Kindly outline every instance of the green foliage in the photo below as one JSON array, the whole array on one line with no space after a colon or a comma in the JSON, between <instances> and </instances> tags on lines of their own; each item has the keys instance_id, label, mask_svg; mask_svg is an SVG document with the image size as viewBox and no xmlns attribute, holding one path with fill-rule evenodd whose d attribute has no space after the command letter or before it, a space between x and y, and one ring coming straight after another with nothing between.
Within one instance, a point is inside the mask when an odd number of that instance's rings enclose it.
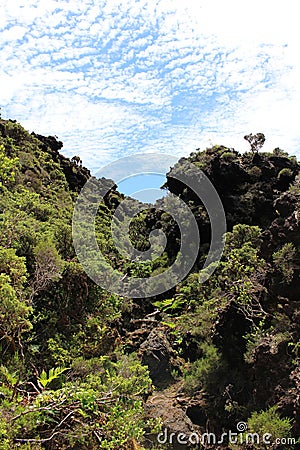
<instances>
[{"instance_id":1,"label":"green foliage","mask_svg":"<svg viewBox=\"0 0 300 450\"><path fill-rule=\"evenodd\" d=\"M209 217L193 191L168 178L167 187L188 204L198 223L202 240L198 258L191 273L173 289L155 298L136 299L124 298L105 291L90 280L79 263L72 243L72 212L77 194L89 176L77 156L69 160L58 153L62 145L56 138L29 134L17 122L0 120L0 339L1 355L0 378L0 450L11 448L30 449L129 449L137 442L142 443L145 430L150 431L153 424L145 417L144 403L153 390L148 370L139 360L142 353L140 347L154 327L162 331L172 348L163 350L175 382L183 386L188 404L188 396L200 390L208 402L203 402L205 417L221 428L229 429L236 418L249 418L249 428L261 427L269 420L278 429L287 430L287 422L268 412L252 414L256 398L266 407L271 394L267 390L283 392L284 386L293 386L293 372L299 361L297 309L298 247L297 230L292 229L297 219L299 188L297 181L287 190L299 167L297 161L281 151L256 155L249 153L240 154L233 149L218 145L184 158L175 166L179 173L189 175L190 161L207 174L219 192L225 207L229 230L221 262L215 265L213 275L203 284L201 269L209 247ZM106 259L106 264L122 271L128 277L152 277L162 272L174 262L180 248L180 230L164 206L176 207L171 195L161 202L161 209L146 208L129 223L129 239L124 247L132 245L141 251L149 250L151 230L161 229L169 239L165 251L150 262L131 261L117 251L112 236L111 219L124 196L113 187L98 208L95 231L97 242ZM246 136L255 154L265 141L262 133ZM284 221L282 216L278 218L273 206L278 200L282 209L294 211L291 220ZM153 357L163 375L164 367L158 350ZM281 233L292 241L278 249ZM184 223L188 220L179 207L178 215ZM154 237L152 249L159 250L158 241ZM91 255L90 266L95 267L95 257ZM184 380L178 367L185 367ZM125 219L121 214L118 219L123 226ZM265 359L271 367L262 367ZM99 202L96 196L89 201Z\"/></svg>"},{"instance_id":2,"label":"green foliage","mask_svg":"<svg viewBox=\"0 0 300 450\"><path fill-rule=\"evenodd\" d=\"M161 310L162 312L166 313L171 316L174 315L178 314L179 311L182 310L186 303L183 297L179 296L174 297L176 298L167 299L161 300L163 301L158 301L154 302L154 306L155 306Z\"/></svg>"},{"instance_id":3,"label":"green foliage","mask_svg":"<svg viewBox=\"0 0 300 450\"><path fill-rule=\"evenodd\" d=\"M150 261L144 261L146 262L140 261L142 262L132 262L125 265L126 272L130 274L131 277L136 278L134 277L142 278L146 278L150 276L152 272L152 262Z\"/></svg>"},{"instance_id":4,"label":"green foliage","mask_svg":"<svg viewBox=\"0 0 300 450\"><path fill-rule=\"evenodd\" d=\"M10 440L8 434L8 424L4 418L2 419L0 415L0 450L10 450L11 448Z\"/></svg>"},{"instance_id":5,"label":"green foliage","mask_svg":"<svg viewBox=\"0 0 300 450\"><path fill-rule=\"evenodd\" d=\"M15 181L15 172L18 168L19 160L18 158L9 158L5 155L4 150L4 146L0 144L0 189L4 187L3 186L7 184Z\"/></svg>"},{"instance_id":6,"label":"green foliage","mask_svg":"<svg viewBox=\"0 0 300 450\"><path fill-rule=\"evenodd\" d=\"M68 347L70 346L66 345L65 339L59 334L57 334L52 337L49 338L47 342L47 349L49 352L49 359L53 361L56 364L62 365L62 366L70 364L71 360L72 360L72 356Z\"/></svg>"},{"instance_id":7,"label":"green foliage","mask_svg":"<svg viewBox=\"0 0 300 450\"><path fill-rule=\"evenodd\" d=\"M60 257L56 249L52 243L47 241L45 242L39 242L34 250L35 260L35 268L34 281L32 285L33 290L32 297L40 291L45 290L52 282L60 279L61 275L62 266L62 262Z\"/></svg>"},{"instance_id":8,"label":"green foliage","mask_svg":"<svg viewBox=\"0 0 300 450\"><path fill-rule=\"evenodd\" d=\"M287 168L283 168L278 174L278 179L292 179L293 175L293 173L291 169Z\"/></svg>"},{"instance_id":9,"label":"green foliage","mask_svg":"<svg viewBox=\"0 0 300 450\"><path fill-rule=\"evenodd\" d=\"M11 283L10 277L7 275L2 273L0 276L0 335L1 341L6 343L6 349L11 348L14 352L20 343L20 339L22 334L29 331L32 327L29 317L33 309L26 303L18 297L18 295Z\"/></svg>"},{"instance_id":10,"label":"green foliage","mask_svg":"<svg viewBox=\"0 0 300 450\"><path fill-rule=\"evenodd\" d=\"M247 333L244 337L246 341L246 351L244 355L244 358L247 363L251 363L253 362L253 358L254 352L256 348L264 337L265 335L263 328L264 321L262 319L259 324L259 326L254 326L251 332Z\"/></svg>"},{"instance_id":11,"label":"green foliage","mask_svg":"<svg viewBox=\"0 0 300 450\"><path fill-rule=\"evenodd\" d=\"M292 361L295 367L299 367L298 366L300 362L300 340L296 341L298 342L290 342L289 341L288 346L293 356L294 357Z\"/></svg>"},{"instance_id":12,"label":"green foliage","mask_svg":"<svg viewBox=\"0 0 300 450\"><path fill-rule=\"evenodd\" d=\"M39 383L45 388L55 380L59 379L60 377L68 368L56 367L58 368L52 368L50 369L48 375L45 370L43 370L38 378Z\"/></svg>"},{"instance_id":13,"label":"green foliage","mask_svg":"<svg viewBox=\"0 0 300 450\"><path fill-rule=\"evenodd\" d=\"M269 433L272 437L273 442L277 439L288 438L292 437L291 426L291 421L287 418L281 418L279 414L276 410L276 406L274 406L265 411L254 412L248 420L248 432L257 433L261 438L264 434ZM265 444L259 444L254 446L254 448L261 449L265 448ZM290 444L287 446L281 446L284 448L289 448L289 449L293 448Z\"/></svg>"},{"instance_id":14,"label":"green foliage","mask_svg":"<svg viewBox=\"0 0 300 450\"><path fill-rule=\"evenodd\" d=\"M185 379L184 389L186 392L191 394L201 389L207 389L211 384L215 383L218 378L219 371L222 367L222 364L220 356L216 348L211 344L204 343L200 346L203 353L203 357L199 359L192 363L190 369L186 372L184 377Z\"/></svg>"},{"instance_id":15,"label":"green foliage","mask_svg":"<svg viewBox=\"0 0 300 450\"><path fill-rule=\"evenodd\" d=\"M2 365L1 367L0 365L0 372L5 379L7 384L9 387L13 387L17 384L18 380L17 372L11 373L8 369L7 367Z\"/></svg>"},{"instance_id":16,"label":"green foliage","mask_svg":"<svg viewBox=\"0 0 300 450\"><path fill-rule=\"evenodd\" d=\"M232 162L236 160L237 160L237 155L235 153L231 152L223 152L221 156L221 160L223 160L227 162Z\"/></svg>"},{"instance_id":17,"label":"green foliage","mask_svg":"<svg viewBox=\"0 0 300 450\"><path fill-rule=\"evenodd\" d=\"M54 390L46 389L31 399L31 404L23 406L19 405L15 411L10 411L11 404L6 403L2 409L6 418L5 422L0 422L0 431L10 445L17 441L29 444L33 439L38 444L43 442L39 429L43 429L42 436L48 440L52 435L51 442L54 446L75 448L79 445L93 449L99 448L99 441L102 448L112 449L123 448L131 438L138 440L142 439L145 430L150 424L144 417L142 398L151 388L151 382L147 369L141 365L134 355L128 356L120 355L118 360L114 363L107 358L95 360L91 363L83 361L75 361L71 370L82 377L81 382L66 381L63 386ZM44 371L40 375L39 380L43 387L48 387L53 381L57 380L66 369L58 368L50 370L48 374Z\"/></svg>"},{"instance_id":18,"label":"green foliage","mask_svg":"<svg viewBox=\"0 0 300 450\"><path fill-rule=\"evenodd\" d=\"M255 166L253 166L248 172L250 176L254 178L255 179L259 179L261 177L262 173L261 169L259 167Z\"/></svg>"},{"instance_id":19,"label":"green foliage","mask_svg":"<svg viewBox=\"0 0 300 450\"><path fill-rule=\"evenodd\" d=\"M278 147L273 150L273 154L278 157L287 157L288 155L288 153Z\"/></svg>"},{"instance_id":20,"label":"green foliage","mask_svg":"<svg viewBox=\"0 0 300 450\"><path fill-rule=\"evenodd\" d=\"M273 261L276 269L282 274L283 278L286 283L291 283L294 273L294 263L293 265L296 250L293 244L290 242L285 244L277 251L273 253Z\"/></svg>"},{"instance_id":21,"label":"green foliage","mask_svg":"<svg viewBox=\"0 0 300 450\"><path fill-rule=\"evenodd\" d=\"M15 249L11 248L0 248L0 273L6 274L9 278L12 285L15 289L20 290L24 284L27 278L27 271L25 263L25 258L17 256Z\"/></svg>"},{"instance_id":22,"label":"green foliage","mask_svg":"<svg viewBox=\"0 0 300 450\"><path fill-rule=\"evenodd\" d=\"M104 437L101 441L101 448L108 450L113 450L117 448L122 448L132 437L140 441L144 433L143 429L145 423L143 419L143 407L141 401L134 401L126 411L124 411L124 402L121 400L111 407L109 415L103 426Z\"/></svg>"},{"instance_id":23,"label":"green foliage","mask_svg":"<svg viewBox=\"0 0 300 450\"><path fill-rule=\"evenodd\" d=\"M231 249L235 248L238 249L247 243L252 246L257 248L260 242L260 238L261 230L258 226L251 226L243 224L238 224L233 227L232 232L226 233L226 249Z\"/></svg>"}]
</instances>

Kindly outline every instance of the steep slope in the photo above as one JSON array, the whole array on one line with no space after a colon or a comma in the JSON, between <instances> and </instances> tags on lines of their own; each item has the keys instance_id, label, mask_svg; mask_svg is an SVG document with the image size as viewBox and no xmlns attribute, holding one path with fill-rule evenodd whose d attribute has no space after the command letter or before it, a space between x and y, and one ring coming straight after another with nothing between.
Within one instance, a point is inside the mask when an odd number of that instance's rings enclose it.
<instances>
[{"instance_id":1,"label":"steep slope","mask_svg":"<svg viewBox=\"0 0 300 450\"><path fill-rule=\"evenodd\" d=\"M30 449L98 448L100 440L102 448L123 448L133 448L135 438L142 436L147 425L143 417L142 399L150 391L151 382L147 370L134 355L124 355L117 327L117 319L127 307L125 300L105 292L89 279L78 262L73 248L71 223L74 204L78 192L90 176L89 171L82 167L78 158L67 159L58 153L62 145L56 138L30 134L14 121L0 120L0 157L0 338L1 351L0 362L0 450L12 448ZM112 212L111 207L121 196L113 190L108 193L99 213L100 228L108 230Z\"/></svg>"}]
</instances>

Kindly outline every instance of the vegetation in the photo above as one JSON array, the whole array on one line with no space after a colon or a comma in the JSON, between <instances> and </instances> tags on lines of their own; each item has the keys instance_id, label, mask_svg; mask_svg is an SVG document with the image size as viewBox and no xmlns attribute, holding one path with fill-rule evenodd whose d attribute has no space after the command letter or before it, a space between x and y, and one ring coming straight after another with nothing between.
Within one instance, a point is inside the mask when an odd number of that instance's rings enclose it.
<instances>
[{"instance_id":1,"label":"vegetation","mask_svg":"<svg viewBox=\"0 0 300 450\"><path fill-rule=\"evenodd\" d=\"M16 121L0 119L0 446L0 450L15 449L115 449L160 448L155 437L165 422L170 429L184 417L204 433L209 423L214 433L232 429L240 421L247 421L249 432L270 433L275 439L299 436L299 343L300 337L299 304L300 206L299 165L296 159L278 148L272 153L258 153L265 139L262 133L246 135L252 150L243 154L223 146L215 146L181 159L175 168L187 172L188 162L193 162L209 177L219 194L225 209L228 227L223 255L213 274L205 283L201 284L201 270L209 248L210 236L209 217L200 199L188 188L168 174L165 187L188 205L197 221L202 237L197 260L190 274L174 288L156 297L133 299L106 292L88 277L78 261L72 242L72 217L75 199L91 173L81 165L80 157L66 158L59 153L62 145L55 137L30 134ZM168 197L157 202L157 208L145 206L129 225L130 242L141 252L149 249L149 233L157 228L163 230L168 240L164 252L153 261L130 261L116 250L111 231L111 218L124 197L110 181L102 179L101 184L111 187L99 207L96 219L96 239L108 263L130 277L150 277L162 272L173 263L180 247L180 228L164 209ZM287 447L273 444L272 448L296 448L290 441ZM157 410L159 397L163 399L161 409ZM168 414L178 415L172 423ZM173 392L172 405L166 402ZM242 444L231 448L244 448Z\"/></svg>"}]
</instances>

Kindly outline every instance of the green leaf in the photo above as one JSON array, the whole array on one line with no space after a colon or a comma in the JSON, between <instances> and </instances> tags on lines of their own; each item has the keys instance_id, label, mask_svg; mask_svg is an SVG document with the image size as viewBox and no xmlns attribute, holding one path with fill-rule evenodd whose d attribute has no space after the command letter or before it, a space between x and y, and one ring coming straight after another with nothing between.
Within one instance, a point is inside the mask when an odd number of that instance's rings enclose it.
<instances>
[{"instance_id":1,"label":"green leaf","mask_svg":"<svg viewBox=\"0 0 300 450\"><path fill-rule=\"evenodd\" d=\"M66 370L69 370L69 368L66 368L59 367L55 368L51 368L49 371L49 374L46 373L45 370L42 371L38 380L40 383L44 388L54 380L59 378Z\"/></svg>"},{"instance_id":2,"label":"green leaf","mask_svg":"<svg viewBox=\"0 0 300 450\"><path fill-rule=\"evenodd\" d=\"M15 372L9 372L9 371L6 366L1 365L0 367L0 371L4 376L7 382L10 386L15 386L18 380L17 373Z\"/></svg>"}]
</instances>

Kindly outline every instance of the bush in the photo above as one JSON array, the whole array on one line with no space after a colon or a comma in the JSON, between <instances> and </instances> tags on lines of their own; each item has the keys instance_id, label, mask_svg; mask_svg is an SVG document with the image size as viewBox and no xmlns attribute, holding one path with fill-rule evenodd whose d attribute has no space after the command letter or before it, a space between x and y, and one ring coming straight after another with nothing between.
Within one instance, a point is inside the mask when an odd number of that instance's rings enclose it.
<instances>
[{"instance_id":1,"label":"bush","mask_svg":"<svg viewBox=\"0 0 300 450\"><path fill-rule=\"evenodd\" d=\"M261 169L259 167L255 166L253 166L248 172L250 176L256 179L259 179L261 177L262 173Z\"/></svg>"},{"instance_id":2,"label":"bush","mask_svg":"<svg viewBox=\"0 0 300 450\"><path fill-rule=\"evenodd\" d=\"M276 410L276 406L274 406L265 411L258 412L254 412L251 416L248 421L248 431L251 433L257 433L261 437L268 432L271 436L270 441L274 442L276 439L289 438L291 437L291 424L290 419L286 418L280 418L279 414ZM253 447L259 449L263 449L266 447L265 444L259 444ZM281 446L281 448L289 448L289 449L293 448L290 444L287 447ZM276 448L275 446L270 448Z\"/></svg>"},{"instance_id":3,"label":"bush","mask_svg":"<svg viewBox=\"0 0 300 450\"><path fill-rule=\"evenodd\" d=\"M237 155L232 152L228 151L229 152L225 152L221 155L221 159L227 162L231 162L237 159Z\"/></svg>"},{"instance_id":4,"label":"bush","mask_svg":"<svg viewBox=\"0 0 300 450\"><path fill-rule=\"evenodd\" d=\"M279 180L286 179L291 179L293 177L293 173L291 169L287 168L283 168L278 174L277 177Z\"/></svg>"},{"instance_id":5,"label":"bush","mask_svg":"<svg viewBox=\"0 0 300 450\"><path fill-rule=\"evenodd\" d=\"M198 390L202 389L202 388L206 389L210 384L215 382L216 374L218 373L221 366L221 359L216 347L211 344L204 343L200 346L203 352L203 357L191 364L191 368L185 375L185 380L184 389L187 393L192 394Z\"/></svg>"},{"instance_id":6,"label":"bush","mask_svg":"<svg viewBox=\"0 0 300 450\"><path fill-rule=\"evenodd\" d=\"M39 387L40 393L34 393L27 400L16 405L7 400L1 405L3 418L0 413L0 450L15 448L14 443L18 441L18 448L41 448L31 446L32 441L44 447L44 442L49 441L51 449L58 448L66 448L73 449L80 448L93 450L97 448L108 449L125 449L127 444L131 440L142 440L146 429L151 429L155 424L145 418L143 407L143 398L151 392L151 381L147 368L141 365L135 354L128 355L115 355L116 363L105 357L90 362L78 359L75 361L68 376L73 381L67 381L62 378L60 385L54 389L50 389L50 383L61 376L65 369L59 368L43 371L39 378ZM10 393L4 397L9 398ZM42 423L42 433L40 428Z\"/></svg>"},{"instance_id":7,"label":"bush","mask_svg":"<svg viewBox=\"0 0 300 450\"><path fill-rule=\"evenodd\" d=\"M288 155L288 153L278 147L273 150L273 154L278 157L287 157Z\"/></svg>"},{"instance_id":8,"label":"bush","mask_svg":"<svg viewBox=\"0 0 300 450\"><path fill-rule=\"evenodd\" d=\"M286 243L282 248L273 254L273 259L276 269L280 271L285 281L288 283L292 282L294 271L293 262L295 254L295 249L292 243Z\"/></svg>"}]
</instances>

